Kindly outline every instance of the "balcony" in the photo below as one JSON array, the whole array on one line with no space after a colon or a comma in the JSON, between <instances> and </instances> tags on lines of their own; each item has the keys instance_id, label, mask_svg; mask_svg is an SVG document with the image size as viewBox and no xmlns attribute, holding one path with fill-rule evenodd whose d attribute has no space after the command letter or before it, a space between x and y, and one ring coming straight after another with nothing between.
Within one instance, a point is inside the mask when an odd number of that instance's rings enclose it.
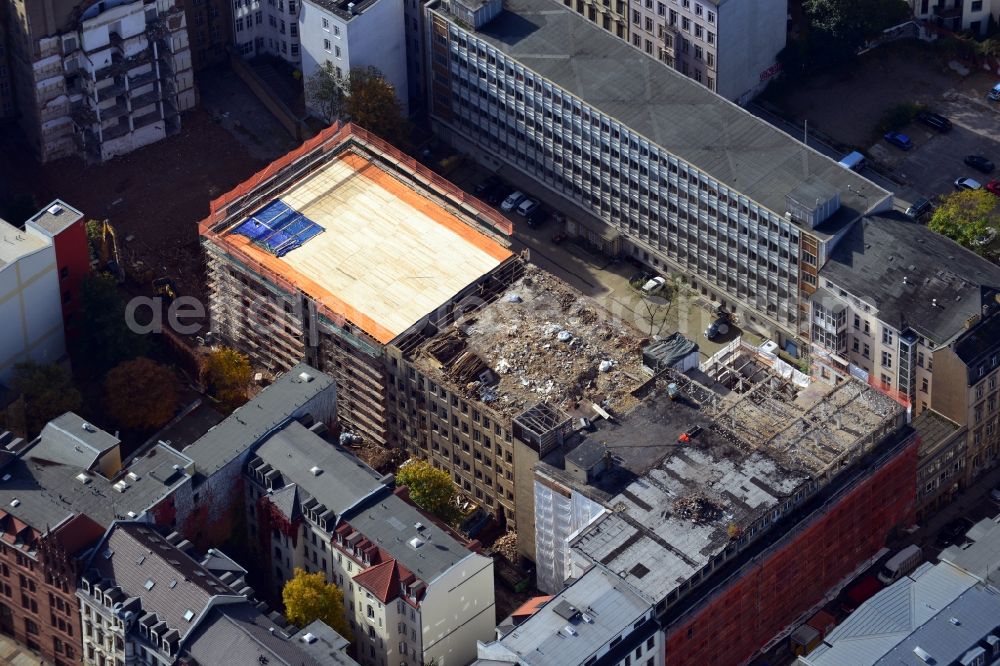
<instances>
[{"instance_id":1,"label":"balcony","mask_svg":"<svg viewBox=\"0 0 1000 666\"><path fill-rule=\"evenodd\" d=\"M963 8L960 3L958 6L946 7L942 5L933 6L933 15L937 18L943 20L961 19L963 12Z\"/></svg>"},{"instance_id":2,"label":"balcony","mask_svg":"<svg viewBox=\"0 0 1000 666\"><path fill-rule=\"evenodd\" d=\"M101 102L111 98L116 97L126 92L126 90L123 77L122 79L116 79L112 85L97 89L97 101Z\"/></svg>"},{"instance_id":3,"label":"balcony","mask_svg":"<svg viewBox=\"0 0 1000 666\"><path fill-rule=\"evenodd\" d=\"M130 76L128 80L130 89L135 89L154 81L156 81L157 77L155 70L151 70L141 74Z\"/></svg>"},{"instance_id":4,"label":"balcony","mask_svg":"<svg viewBox=\"0 0 1000 666\"><path fill-rule=\"evenodd\" d=\"M161 116L158 110L154 110L154 111L134 119L133 124L137 130L162 120Z\"/></svg>"},{"instance_id":5,"label":"balcony","mask_svg":"<svg viewBox=\"0 0 1000 666\"><path fill-rule=\"evenodd\" d=\"M129 110L124 98L119 100L112 106L99 108L98 112L102 121L109 120L127 113Z\"/></svg>"},{"instance_id":6,"label":"balcony","mask_svg":"<svg viewBox=\"0 0 1000 666\"><path fill-rule=\"evenodd\" d=\"M123 123L120 120L118 124L106 129L102 129L102 137L103 141L107 141L116 139L126 135L131 131L131 130L126 119Z\"/></svg>"},{"instance_id":7,"label":"balcony","mask_svg":"<svg viewBox=\"0 0 1000 666\"><path fill-rule=\"evenodd\" d=\"M149 105L154 104L161 99L162 96L158 90L154 89L150 91L131 98L131 107L133 110L137 110Z\"/></svg>"}]
</instances>

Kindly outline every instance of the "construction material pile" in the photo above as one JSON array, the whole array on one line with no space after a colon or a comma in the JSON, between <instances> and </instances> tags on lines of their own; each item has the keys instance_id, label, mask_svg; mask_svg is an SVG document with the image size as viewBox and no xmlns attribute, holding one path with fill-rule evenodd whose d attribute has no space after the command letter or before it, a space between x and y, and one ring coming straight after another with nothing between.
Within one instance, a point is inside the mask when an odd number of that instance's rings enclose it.
<instances>
[{"instance_id":1,"label":"construction material pile","mask_svg":"<svg viewBox=\"0 0 1000 666\"><path fill-rule=\"evenodd\" d=\"M615 410L626 411L637 401L631 393L643 383L641 351L644 341L640 333L557 278L535 267L528 266L523 277L512 285L500 298L469 314L427 342L421 351L428 369L440 371L459 391L510 417L539 402L561 403L587 400Z\"/></svg>"},{"instance_id":2,"label":"construction material pile","mask_svg":"<svg viewBox=\"0 0 1000 666\"><path fill-rule=\"evenodd\" d=\"M510 531L495 540L492 548L493 552L501 556L512 564L518 563L518 546L516 532Z\"/></svg>"},{"instance_id":3,"label":"construction material pile","mask_svg":"<svg viewBox=\"0 0 1000 666\"><path fill-rule=\"evenodd\" d=\"M723 512L722 507L717 503L702 493L696 493L676 499L673 504L673 511L678 517L696 522L709 522L718 518Z\"/></svg>"}]
</instances>

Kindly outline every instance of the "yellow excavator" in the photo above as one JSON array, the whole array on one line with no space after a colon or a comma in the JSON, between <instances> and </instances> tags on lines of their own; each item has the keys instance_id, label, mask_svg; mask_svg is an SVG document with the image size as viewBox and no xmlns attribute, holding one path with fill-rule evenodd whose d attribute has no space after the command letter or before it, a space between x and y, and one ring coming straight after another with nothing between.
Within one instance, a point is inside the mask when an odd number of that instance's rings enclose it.
<instances>
[{"instance_id":1,"label":"yellow excavator","mask_svg":"<svg viewBox=\"0 0 1000 666\"><path fill-rule=\"evenodd\" d=\"M125 274L120 259L116 233L113 227L106 218L101 224L101 244L100 248L101 260L101 265L110 273L114 276L119 284L125 283Z\"/></svg>"}]
</instances>

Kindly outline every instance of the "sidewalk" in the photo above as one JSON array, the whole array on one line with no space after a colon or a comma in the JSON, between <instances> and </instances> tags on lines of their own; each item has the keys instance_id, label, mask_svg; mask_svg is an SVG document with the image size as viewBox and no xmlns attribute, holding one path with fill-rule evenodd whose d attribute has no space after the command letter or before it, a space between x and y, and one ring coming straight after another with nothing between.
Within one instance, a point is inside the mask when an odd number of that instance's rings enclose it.
<instances>
[{"instance_id":1,"label":"sidewalk","mask_svg":"<svg viewBox=\"0 0 1000 666\"><path fill-rule=\"evenodd\" d=\"M14 641L14 639L5 635L0 635L0 663L7 664L13 666L47 666L47 663L34 653L27 648Z\"/></svg>"}]
</instances>

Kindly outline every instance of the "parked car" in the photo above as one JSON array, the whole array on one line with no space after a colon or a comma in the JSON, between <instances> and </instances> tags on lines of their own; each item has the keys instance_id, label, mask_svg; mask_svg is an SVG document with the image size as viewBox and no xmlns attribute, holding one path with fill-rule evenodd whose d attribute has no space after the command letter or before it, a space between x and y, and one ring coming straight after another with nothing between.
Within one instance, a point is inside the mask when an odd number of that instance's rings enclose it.
<instances>
[{"instance_id":1,"label":"parked car","mask_svg":"<svg viewBox=\"0 0 1000 666\"><path fill-rule=\"evenodd\" d=\"M974 179L967 177L960 177L954 181L954 185L955 189L960 191L965 190L977 190L982 189L982 184Z\"/></svg>"},{"instance_id":2,"label":"parked car","mask_svg":"<svg viewBox=\"0 0 1000 666\"><path fill-rule=\"evenodd\" d=\"M539 201L529 198L525 198L517 205L517 213L523 216L527 216L535 211L539 209L540 205Z\"/></svg>"},{"instance_id":3,"label":"parked car","mask_svg":"<svg viewBox=\"0 0 1000 666\"><path fill-rule=\"evenodd\" d=\"M846 168L859 172L864 169L867 164L864 155L856 150L844 156L838 163Z\"/></svg>"},{"instance_id":4,"label":"parked car","mask_svg":"<svg viewBox=\"0 0 1000 666\"><path fill-rule=\"evenodd\" d=\"M915 118L927 126L940 132L946 132L952 129L952 124L950 120L943 116L929 111L919 111Z\"/></svg>"},{"instance_id":5,"label":"parked car","mask_svg":"<svg viewBox=\"0 0 1000 666\"><path fill-rule=\"evenodd\" d=\"M994 171L995 166L993 162L984 156L980 155L969 155L964 158L965 164L983 173L990 173Z\"/></svg>"},{"instance_id":6,"label":"parked car","mask_svg":"<svg viewBox=\"0 0 1000 666\"><path fill-rule=\"evenodd\" d=\"M705 337L709 340L713 340L717 337L726 335L729 331L729 323L723 318L719 318L714 321L705 332Z\"/></svg>"},{"instance_id":7,"label":"parked car","mask_svg":"<svg viewBox=\"0 0 1000 666\"><path fill-rule=\"evenodd\" d=\"M1000 180L996 179L993 179L985 185L985 189L995 195L1000 196Z\"/></svg>"},{"instance_id":8,"label":"parked car","mask_svg":"<svg viewBox=\"0 0 1000 666\"><path fill-rule=\"evenodd\" d=\"M893 145L905 151L910 150L913 146L912 140L906 135L896 131L890 131L884 135L884 140Z\"/></svg>"},{"instance_id":9,"label":"parked car","mask_svg":"<svg viewBox=\"0 0 1000 666\"><path fill-rule=\"evenodd\" d=\"M475 185L473 192L478 196L503 185L503 183L497 175L492 175Z\"/></svg>"},{"instance_id":10,"label":"parked car","mask_svg":"<svg viewBox=\"0 0 1000 666\"><path fill-rule=\"evenodd\" d=\"M518 190L513 191L501 202L501 210L505 212L510 212L525 198L524 194Z\"/></svg>"},{"instance_id":11,"label":"parked car","mask_svg":"<svg viewBox=\"0 0 1000 666\"><path fill-rule=\"evenodd\" d=\"M969 518L959 517L946 524L939 532L937 536L936 543L938 547L944 548L964 541L964 536L974 523Z\"/></svg>"},{"instance_id":12,"label":"parked car","mask_svg":"<svg viewBox=\"0 0 1000 666\"><path fill-rule=\"evenodd\" d=\"M995 101L1000 101L1000 82L991 89L987 95L988 99Z\"/></svg>"},{"instance_id":13,"label":"parked car","mask_svg":"<svg viewBox=\"0 0 1000 666\"><path fill-rule=\"evenodd\" d=\"M660 276L653 276L642 285L642 293L651 294L658 292L665 285L666 279Z\"/></svg>"},{"instance_id":14,"label":"parked car","mask_svg":"<svg viewBox=\"0 0 1000 666\"><path fill-rule=\"evenodd\" d=\"M983 247L990 244L994 240L995 240L998 234L997 229L993 228L987 230L984 234L978 236L973 240L973 244L979 247Z\"/></svg>"},{"instance_id":15,"label":"parked car","mask_svg":"<svg viewBox=\"0 0 1000 666\"><path fill-rule=\"evenodd\" d=\"M526 215L526 222L529 227L540 227L544 225L550 217L549 213L539 206L532 212Z\"/></svg>"},{"instance_id":16,"label":"parked car","mask_svg":"<svg viewBox=\"0 0 1000 666\"><path fill-rule=\"evenodd\" d=\"M932 210L932 204L927 198L918 198L906 209L905 214L912 219L916 220L918 219Z\"/></svg>"}]
</instances>

